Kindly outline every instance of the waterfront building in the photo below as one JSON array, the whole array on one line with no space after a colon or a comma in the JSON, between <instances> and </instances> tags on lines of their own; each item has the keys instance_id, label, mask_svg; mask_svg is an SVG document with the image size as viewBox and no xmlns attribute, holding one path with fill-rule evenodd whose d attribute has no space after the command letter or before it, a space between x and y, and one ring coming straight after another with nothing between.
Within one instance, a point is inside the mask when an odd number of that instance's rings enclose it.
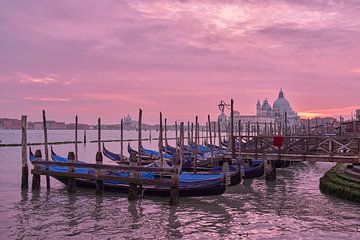
<instances>
[{"instance_id":1,"label":"waterfront building","mask_svg":"<svg viewBox=\"0 0 360 240\"><path fill-rule=\"evenodd\" d=\"M292 108L289 102L285 97L284 93L282 89L280 89L278 97L273 104L273 106L270 105L267 98L261 103L259 99L256 104L256 115L240 115L239 111L234 111L234 125L235 129L239 129L238 128L239 119L241 122L241 130L247 132L250 125L250 131L254 131L259 126L259 131L263 131L266 127L268 131L271 125L277 125L278 128L280 125L285 126L285 121L287 122L287 126L291 129L299 124L300 118L296 112ZM230 116L225 115L224 110L226 105L223 101L218 105L221 112L218 118L222 131L228 129L231 121Z\"/></svg>"},{"instance_id":2,"label":"waterfront building","mask_svg":"<svg viewBox=\"0 0 360 240\"><path fill-rule=\"evenodd\" d=\"M360 121L360 109L357 109L356 112L356 120L359 121Z\"/></svg>"}]
</instances>

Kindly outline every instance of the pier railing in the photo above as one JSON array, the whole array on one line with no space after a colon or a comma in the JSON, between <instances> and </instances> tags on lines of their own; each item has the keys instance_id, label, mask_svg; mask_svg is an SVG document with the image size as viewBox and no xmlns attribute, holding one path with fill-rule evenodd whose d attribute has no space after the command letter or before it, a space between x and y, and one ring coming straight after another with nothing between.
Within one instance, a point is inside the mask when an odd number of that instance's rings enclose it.
<instances>
[{"instance_id":1,"label":"pier railing","mask_svg":"<svg viewBox=\"0 0 360 240\"><path fill-rule=\"evenodd\" d=\"M355 163L360 162L360 137L338 136L267 136L261 135L259 136L240 136L235 137L237 146L236 147L238 153L245 157L253 157L257 158L263 154L267 154L268 160L278 160L280 158L285 160L300 161L310 160L314 161L333 162L342 162Z\"/></svg>"}]
</instances>

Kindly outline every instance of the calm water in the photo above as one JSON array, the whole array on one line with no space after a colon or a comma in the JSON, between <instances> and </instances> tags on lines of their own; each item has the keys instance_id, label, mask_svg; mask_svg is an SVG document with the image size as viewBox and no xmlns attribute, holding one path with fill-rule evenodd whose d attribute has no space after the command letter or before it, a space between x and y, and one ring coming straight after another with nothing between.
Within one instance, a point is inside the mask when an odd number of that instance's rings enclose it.
<instances>
[{"instance_id":1,"label":"calm water","mask_svg":"<svg viewBox=\"0 0 360 240\"><path fill-rule=\"evenodd\" d=\"M0 239L159 239L290 239L360 239L360 205L338 199L321 194L319 190L319 178L333 165L328 163L309 163L294 165L286 169L276 171L278 175L276 182L266 183L263 178L245 181L243 185L231 187L221 196L193 198L181 198L179 207L171 207L167 205L168 198L147 197L130 203L125 194L106 193L100 197L95 195L93 190L79 189L75 195L68 195L62 184L52 179L52 188L49 192L43 187L39 193L21 192L20 188L21 156L21 147L0 148ZM88 162L95 162L96 143L79 146L79 158ZM2 131L0 137L3 143L13 143L20 142L20 131ZM49 141L73 139L73 131L49 131ZM42 141L42 131L29 131L29 142ZM54 146L59 155L66 155L68 151L73 151L73 145ZM104 131L103 139L119 138L119 131ZM119 143L107 143L108 148L115 151L120 148ZM88 140L96 139L96 131L88 131ZM157 142L147 142L143 145L156 148ZM136 132L126 132L125 137L136 137Z\"/></svg>"}]
</instances>

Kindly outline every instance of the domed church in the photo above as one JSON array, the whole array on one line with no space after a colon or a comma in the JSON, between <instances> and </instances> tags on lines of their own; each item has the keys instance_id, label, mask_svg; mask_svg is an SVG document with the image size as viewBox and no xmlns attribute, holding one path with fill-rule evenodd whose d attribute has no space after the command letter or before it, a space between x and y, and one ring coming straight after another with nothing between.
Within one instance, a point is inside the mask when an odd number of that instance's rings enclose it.
<instances>
[{"instance_id":1,"label":"domed church","mask_svg":"<svg viewBox=\"0 0 360 240\"><path fill-rule=\"evenodd\" d=\"M295 111L293 111L291 106L287 99L285 97L282 89L281 88L278 96L278 99L273 103L273 107L269 104L267 99L264 100L262 105L258 99L258 101L256 105L256 108L257 116L262 117L274 117L275 119L275 123L285 122L285 112L287 116L287 121L289 125L297 125L300 119L298 115Z\"/></svg>"}]
</instances>

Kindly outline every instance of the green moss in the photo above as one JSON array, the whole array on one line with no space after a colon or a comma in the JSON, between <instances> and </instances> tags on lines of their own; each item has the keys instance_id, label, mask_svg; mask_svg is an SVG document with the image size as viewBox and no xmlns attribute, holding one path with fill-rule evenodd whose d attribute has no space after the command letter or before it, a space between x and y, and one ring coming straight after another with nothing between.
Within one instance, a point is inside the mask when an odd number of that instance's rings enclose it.
<instances>
[{"instance_id":1,"label":"green moss","mask_svg":"<svg viewBox=\"0 0 360 240\"><path fill-rule=\"evenodd\" d=\"M360 181L343 173L345 166L344 164L338 164L327 172L325 174L320 180L320 188L321 192L327 194L336 196L341 198L360 203Z\"/></svg>"}]
</instances>

